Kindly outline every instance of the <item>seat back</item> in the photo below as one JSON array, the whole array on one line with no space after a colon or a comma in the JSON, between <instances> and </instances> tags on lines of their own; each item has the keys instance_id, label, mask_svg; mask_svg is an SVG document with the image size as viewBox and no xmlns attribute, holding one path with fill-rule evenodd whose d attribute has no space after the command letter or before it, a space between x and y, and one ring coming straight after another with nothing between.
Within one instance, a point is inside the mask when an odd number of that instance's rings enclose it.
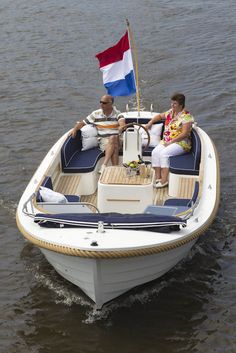
<instances>
[{"instance_id":1,"label":"seat back","mask_svg":"<svg viewBox=\"0 0 236 353\"><path fill-rule=\"evenodd\" d=\"M82 147L82 142L81 133L80 129L77 133L76 137L74 139L72 136L68 136L61 149L61 154L62 170L64 170L69 164L72 158L75 154L76 152L81 151Z\"/></svg>"},{"instance_id":2,"label":"seat back","mask_svg":"<svg viewBox=\"0 0 236 353\"><path fill-rule=\"evenodd\" d=\"M194 157L194 169L199 171L199 168L201 156L201 142L198 134L195 129L192 129L191 133L192 145L191 151Z\"/></svg>"},{"instance_id":3,"label":"seat back","mask_svg":"<svg viewBox=\"0 0 236 353\"><path fill-rule=\"evenodd\" d=\"M46 176L42 182L40 186L46 187L47 188L53 190L53 186L51 177L47 176ZM36 201L39 202L43 202L42 196L41 195L39 191L38 190L36 197Z\"/></svg>"},{"instance_id":4,"label":"seat back","mask_svg":"<svg viewBox=\"0 0 236 353\"><path fill-rule=\"evenodd\" d=\"M128 127L124 133L123 140L123 163L126 163L134 160L138 160L138 158L139 154L142 158L142 144L141 135L138 130L134 127L130 127L129 129Z\"/></svg>"},{"instance_id":5,"label":"seat back","mask_svg":"<svg viewBox=\"0 0 236 353\"><path fill-rule=\"evenodd\" d=\"M189 207L190 207L196 203L198 197L199 191L199 182L197 181L195 181L195 185L194 190L192 197L189 201L187 205Z\"/></svg>"}]
</instances>

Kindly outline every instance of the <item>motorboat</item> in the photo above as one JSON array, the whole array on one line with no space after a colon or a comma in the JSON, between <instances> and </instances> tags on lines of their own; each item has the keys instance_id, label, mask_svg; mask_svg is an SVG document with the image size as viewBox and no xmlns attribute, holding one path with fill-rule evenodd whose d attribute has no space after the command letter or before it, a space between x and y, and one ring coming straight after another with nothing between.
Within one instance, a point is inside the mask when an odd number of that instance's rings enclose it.
<instances>
[{"instance_id":1,"label":"motorboat","mask_svg":"<svg viewBox=\"0 0 236 353\"><path fill-rule=\"evenodd\" d=\"M154 137L161 138L163 126L158 123L152 126L155 131L147 131L145 125L156 113L151 111L127 111L123 113L126 123L123 135L123 146L119 158L119 165L106 167L101 174L99 172L104 159L104 154L97 145L96 132L88 129L80 130L74 139L68 131L53 145L39 166L26 188L19 202L16 218L19 230L27 240L39 248L48 261L61 276L81 289L96 305L98 310L106 303L120 296L133 288L159 278L184 259L201 235L206 232L216 216L219 204L220 192L220 179L218 155L214 143L205 131L195 123L192 130L192 150L182 155L170 158L169 186L159 189L154 187L155 182L154 171L151 166L151 152L157 142Z\"/></svg>"}]
</instances>

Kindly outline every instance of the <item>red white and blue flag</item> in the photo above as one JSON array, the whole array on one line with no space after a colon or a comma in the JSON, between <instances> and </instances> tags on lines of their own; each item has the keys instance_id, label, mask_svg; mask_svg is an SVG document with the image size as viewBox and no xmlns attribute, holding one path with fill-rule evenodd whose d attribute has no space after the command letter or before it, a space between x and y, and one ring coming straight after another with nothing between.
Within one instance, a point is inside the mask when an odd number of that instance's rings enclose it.
<instances>
[{"instance_id":1,"label":"red white and blue flag","mask_svg":"<svg viewBox=\"0 0 236 353\"><path fill-rule=\"evenodd\" d=\"M131 50L129 40L128 31L126 31L125 35L121 38L119 42L113 46L98 54L96 56L99 61L99 67L103 74L103 82L108 94L115 96L127 96L132 94L136 92L136 88L134 72Z\"/></svg>"}]
</instances>

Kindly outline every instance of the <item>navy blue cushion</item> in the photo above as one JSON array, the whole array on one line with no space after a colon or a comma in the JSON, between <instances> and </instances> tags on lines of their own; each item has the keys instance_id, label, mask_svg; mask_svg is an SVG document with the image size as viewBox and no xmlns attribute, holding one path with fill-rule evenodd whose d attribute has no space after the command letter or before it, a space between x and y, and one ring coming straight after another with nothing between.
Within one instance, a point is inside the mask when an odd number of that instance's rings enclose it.
<instances>
[{"instance_id":1,"label":"navy blue cushion","mask_svg":"<svg viewBox=\"0 0 236 353\"><path fill-rule=\"evenodd\" d=\"M201 144L200 139L196 131L193 129L191 133L192 141L192 147L190 152L177 156L170 157L170 172L174 174L196 175L199 175L199 170L201 155Z\"/></svg>"},{"instance_id":2,"label":"navy blue cushion","mask_svg":"<svg viewBox=\"0 0 236 353\"><path fill-rule=\"evenodd\" d=\"M146 149L142 151L142 155L145 156L151 156L152 152L152 150L155 148L153 147L150 147L146 148Z\"/></svg>"},{"instance_id":3,"label":"navy blue cushion","mask_svg":"<svg viewBox=\"0 0 236 353\"><path fill-rule=\"evenodd\" d=\"M81 214L77 213L67 213L65 214L36 214L34 220L36 223L39 222L41 226L47 226L47 221L51 223L61 223L66 225L82 227L97 227L99 220L103 222L105 227L110 228L119 228L123 229L130 228L136 229L154 227L161 226L165 226L177 224L184 224L187 222L178 217L162 215L144 214L130 214L108 213L85 213Z\"/></svg>"},{"instance_id":4,"label":"navy blue cushion","mask_svg":"<svg viewBox=\"0 0 236 353\"><path fill-rule=\"evenodd\" d=\"M99 159L103 157L104 156L104 152L103 152L97 147L84 151L79 151L75 152L69 161L69 162L63 169L64 173L86 173L90 172L94 170Z\"/></svg>"},{"instance_id":5,"label":"navy blue cushion","mask_svg":"<svg viewBox=\"0 0 236 353\"><path fill-rule=\"evenodd\" d=\"M97 164L98 160L104 156L104 152L97 147L84 151L80 150L82 149L81 130L80 132L79 130L75 138L73 138L70 136L67 138L62 147L61 152L62 169L64 173L87 173L93 171Z\"/></svg>"},{"instance_id":6,"label":"navy blue cushion","mask_svg":"<svg viewBox=\"0 0 236 353\"><path fill-rule=\"evenodd\" d=\"M188 205L190 201L190 199L185 199L176 198L172 199L169 199L165 201L164 206L184 206L188 207Z\"/></svg>"},{"instance_id":7,"label":"navy blue cushion","mask_svg":"<svg viewBox=\"0 0 236 353\"><path fill-rule=\"evenodd\" d=\"M63 145L61 149L61 155L62 169L66 168L70 163L71 158L75 155L74 154L81 150L82 148L81 131L78 131L76 137L74 138L71 137L73 136L68 136Z\"/></svg>"},{"instance_id":8,"label":"navy blue cushion","mask_svg":"<svg viewBox=\"0 0 236 353\"><path fill-rule=\"evenodd\" d=\"M135 118L129 117L131 118L126 118L125 121L126 124L133 123L143 124L147 124L150 120L149 118L137 118L133 117ZM160 123L159 121L158 123Z\"/></svg>"},{"instance_id":9,"label":"navy blue cushion","mask_svg":"<svg viewBox=\"0 0 236 353\"><path fill-rule=\"evenodd\" d=\"M64 195L66 198L68 202L80 202L80 196L74 195Z\"/></svg>"},{"instance_id":10,"label":"navy blue cushion","mask_svg":"<svg viewBox=\"0 0 236 353\"><path fill-rule=\"evenodd\" d=\"M46 176L43 181L41 185L41 186L46 187L52 190L53 190L53 187L51 177L47 176ZM43 200L39 191L38 190L36 197L36 201L39 202L43 202Z\"/></svg>"}]
</instances>

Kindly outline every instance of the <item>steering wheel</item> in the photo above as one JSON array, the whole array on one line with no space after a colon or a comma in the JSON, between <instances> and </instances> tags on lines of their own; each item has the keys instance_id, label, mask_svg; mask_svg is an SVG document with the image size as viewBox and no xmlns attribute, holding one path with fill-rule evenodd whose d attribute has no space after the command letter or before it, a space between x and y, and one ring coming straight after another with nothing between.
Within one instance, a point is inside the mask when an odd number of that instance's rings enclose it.
<instances>
[{"instance_id":1,"label":"steering wheel","mask_svg":"<svg viewBox=\"0 0 236 353\"><path fill-rule=\"evenodd\" d=\"M122 135L126 129L130 127L138 126L139 127L138 130L139 131L141 127L144 130L147 135L148 139L147 143L144 147L143 145L143 150L147 149L150 143L150 134L148 130L141 124L137 123L127 123L129 124L125 124L122 128L122 133L121 131Z\"/></svg>"}]
</instances>

